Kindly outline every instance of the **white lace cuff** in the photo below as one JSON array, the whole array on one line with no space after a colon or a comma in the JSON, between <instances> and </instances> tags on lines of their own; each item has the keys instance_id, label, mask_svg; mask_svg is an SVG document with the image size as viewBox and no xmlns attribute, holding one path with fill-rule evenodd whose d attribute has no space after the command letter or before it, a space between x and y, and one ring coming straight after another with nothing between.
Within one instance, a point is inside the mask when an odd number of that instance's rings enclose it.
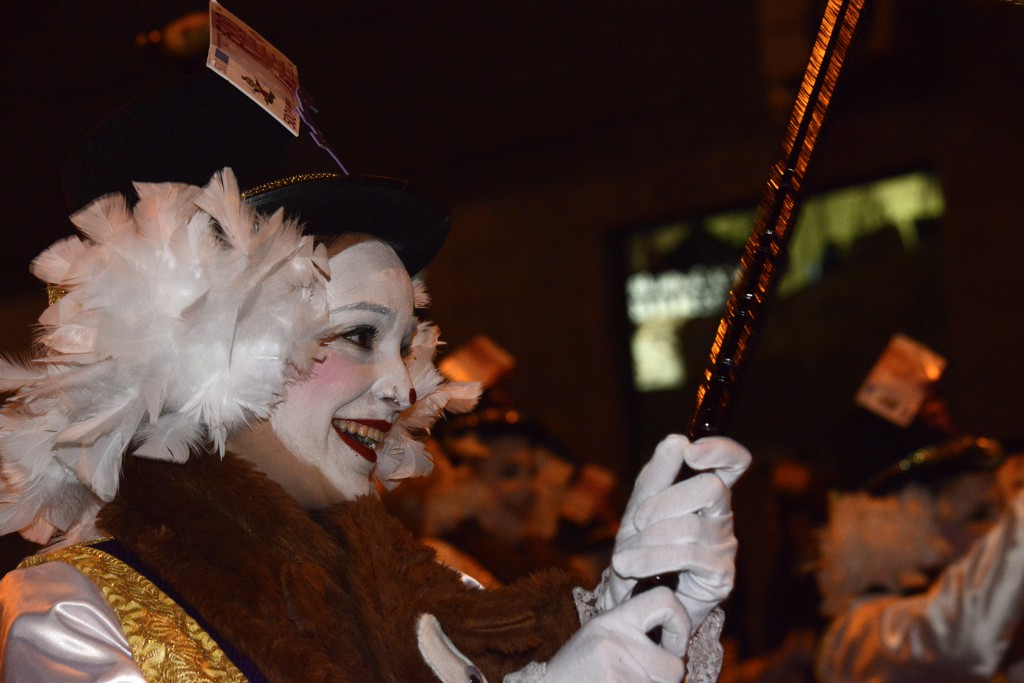
<instances>
[{"instance_id":1,"label":"white lace cuff","mask_svg":"<svg viewBox=\"0 0 1024 683\"><path fill-rule=\"evenodd\" d=\"M723 610L719 607L715 607L692 635L688 644L686 656L686 683L713 683L717 681L722 667L724 653L720 638L724 623L725 615Z\"/></svg>"},{"instance_id":2,"label":"white lace cuff","mask_svg":"<svg viewBox=\"0 0 1024 683\"><path fill-rule=\"evenodd\" d=\"M579 619L581 626L585 625L594 617L602 611L598 606L601 598L607 590L607 583L610 569L606 568L603 572L599 583L592 592L580 587L573 588L573 596Z\"/></svg>"}]
</instances>

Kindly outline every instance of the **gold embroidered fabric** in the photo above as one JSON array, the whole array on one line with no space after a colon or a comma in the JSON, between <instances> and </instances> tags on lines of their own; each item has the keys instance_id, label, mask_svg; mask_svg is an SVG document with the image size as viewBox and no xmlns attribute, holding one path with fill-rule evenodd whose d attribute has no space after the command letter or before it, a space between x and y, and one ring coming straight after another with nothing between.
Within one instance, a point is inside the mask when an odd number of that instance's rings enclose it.
<instances>
[{"instance_id":1,"label":"gold embroidered fabric","mask_svg":"<svg viewBox=\"0 0 1024 683\"><path fill-rule=\"evenodd\" d=\"M26 559L20 566L32 566L51 561L60 561L75 567L99 587L119 618L134 658L148 683L172 683L189 682L246 683L246 679L209 635L181 607L150 581L120 560L88 544L70 546Z\"/></svg>"}]
</instances>

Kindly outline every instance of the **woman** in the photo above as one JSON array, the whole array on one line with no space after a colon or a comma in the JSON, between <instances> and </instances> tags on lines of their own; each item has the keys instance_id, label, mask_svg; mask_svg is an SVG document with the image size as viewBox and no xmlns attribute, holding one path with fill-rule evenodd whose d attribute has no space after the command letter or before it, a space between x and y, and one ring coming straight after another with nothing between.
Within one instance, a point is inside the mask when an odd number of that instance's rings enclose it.
<instances>
[{"instance_id":1,"label":"woman","mask_svg":"<svg viewBox=\"0 0 1024 683\"><path fill-rule=\"evenodd\" d=\"M727 487L746 469L750 456L732 441L668 438L640 476L619 533L612 567L594 594L574 588L570 576L545 573L496 591L482 591L436 561L385 514L374 494L373 478L386 486L429 470L429 460L412 435L429 427L442 410L472 407L473 387L443 383L432 364L437 330L413 317L421 292L410 279L438 248L448 225L444 211L400 182L338 177L318 157L295 153L293 140L229 86L208 75L147 97L91 136L69 165L85 172L70 184L72 196L95 197L138 180L134 208L116 194L86 205L71 219L89 239L60 241L36 260L33 272L66 294L42 314L41 355L28 366L5 366L2 386L18 390L0 417L0 453L5 481L0 527L51 546L3 580L4 680L298 680L680 680L690 636L731 589L734 552ZM629 598L638 576L683 571L676 593L664 587ZM717 638L715 616L690 647L690 657ZM683 461L706 473L676 486L671 482ZM318 245L300 233L296 214L308 233L339 234ZM660 645L644 635L658 625L664 630ZM194 179L225 166L204 187Z\"/></svg>"}]
</instances>

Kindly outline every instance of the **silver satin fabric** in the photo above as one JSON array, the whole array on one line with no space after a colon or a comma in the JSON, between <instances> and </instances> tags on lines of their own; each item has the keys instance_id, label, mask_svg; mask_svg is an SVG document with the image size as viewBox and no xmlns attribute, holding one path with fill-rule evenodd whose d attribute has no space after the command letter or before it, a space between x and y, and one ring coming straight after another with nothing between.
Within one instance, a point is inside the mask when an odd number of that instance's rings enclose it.
<instances>
[{"instance_id":1,"label":"silver satin fabric","mask_svg":"<svg viewBox=\"0 0 1024 683\"><path fill-rule=\"evenodd\" d=\"M1002 661L1021 619L1024 602L1024 495L1018 494L993 528L972 546L967 554L946 568L925 594L909 597L889 596L864 599L836 618L830 625L819 646L816 664L818 679L823 682L880 683L890 681L990 681L998 672L1012 683L1024 683L1024 665L1004 666Z\"/></svg>"},{"instance_id":2,"label":"silver satin fabric","mask_svg":"<svg viewBox=\"0 0 1024 683\"><path fill-rule=\"evenodd\" d=\"M140 669L136 666L118 618L101 592L88 578L72 566L59 562L50 562L9 572L0 583L0 678L6 683L72 683L146 683Z\"/></svg>"}]
</instances>

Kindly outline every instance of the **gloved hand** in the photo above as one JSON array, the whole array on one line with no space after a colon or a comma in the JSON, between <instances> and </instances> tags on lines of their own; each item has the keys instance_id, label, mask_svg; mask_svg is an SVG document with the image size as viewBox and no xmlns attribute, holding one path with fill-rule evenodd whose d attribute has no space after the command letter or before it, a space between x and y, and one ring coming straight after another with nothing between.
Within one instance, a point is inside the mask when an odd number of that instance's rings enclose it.
<instances>
[{"instance_id":1,"label":"gloved hand","mask_svg":"<svg viewBox=\"0 0 1024 683\"><path fill-rule=\"evenodd\" d=\"M618 532L605 592L599 598L597 606L600 612L624 603L639 578L674 573L681 574L675 594L687 611L694 630L702 623L709 612L727 596L734 585L736 546L730 502L730 488L748 467L751 459L748 451L733 440L723 437L706 437L692 443L683 435L670 435L658 445L652 458L640 473ZM700 473L677 484L672 483L684 462Z\"/></svg>"},{"instance_id":2,"label":"gloved hand","mask_svg":"<svg viewBox=\"0 0 1024 683\"><path fill-rule=\"evenodd\" d=\"M596 616L581 628L556 654L547 664L543 683L567 683L609 681L676 683L682 680L684 673L683 657L691 629L690 619L670 590L664 587L658 587L635 597L609 611ZM650 640L646 633L659 625L663 628L660 646Z\"/></svg>"}]
</instances>

